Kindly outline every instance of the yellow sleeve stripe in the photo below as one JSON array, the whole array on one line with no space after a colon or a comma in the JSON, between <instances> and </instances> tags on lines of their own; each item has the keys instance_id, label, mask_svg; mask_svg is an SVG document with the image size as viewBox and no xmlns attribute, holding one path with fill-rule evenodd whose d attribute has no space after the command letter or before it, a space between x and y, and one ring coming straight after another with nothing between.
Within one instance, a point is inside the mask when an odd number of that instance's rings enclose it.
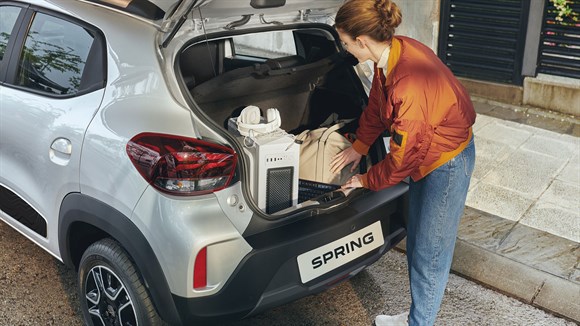
<instances>
[{"instance_id":1,"label":"yellow sleeve stripe","mask_svg":"<svg viewBox=\"0 0 580 326\"><path fill-rule=\"evenodd\" d=\"M390 145L390 153L396 167L400 167L403 161L407 142L408 135L408 131L399 130L395 130L396 133L402 136L402 141L400 147L395 141L393 135L391 136Z\"/></svg>"},{"instance_id":2,"label":"yellow sleeve stripe","mask_svg":"<svg viewBox=\"0 0 580 326\"><path fill-rule=\"evenodd\" d=\"M469 129L469 134L466 140L460 144L458 148L454 150L449 152L442 152L440 158L432 164L428 166L420 166L419 169L421 176L425 176L439 167L452 159L460 153L466 148L470 141L473 136L473 132L471 126Z\"/></svg>"}]
</instances>

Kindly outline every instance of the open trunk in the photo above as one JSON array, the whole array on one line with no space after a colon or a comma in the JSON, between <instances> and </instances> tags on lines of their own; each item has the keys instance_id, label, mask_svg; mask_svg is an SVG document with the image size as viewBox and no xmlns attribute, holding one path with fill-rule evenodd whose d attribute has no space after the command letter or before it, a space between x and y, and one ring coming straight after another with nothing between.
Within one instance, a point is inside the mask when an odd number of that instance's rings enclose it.
<instances>
[{"instance_id":1,"label":"open trunk","mask_svg":"<svg viewBox=\"0 0 580 326\"><path fill-rule=\"evenodd\" d=\"M276 165L275 174L258 169L266 169L263 160L269 161L273 156L256 155L255 146L261 141L254 141L237 133L235 122L244 107L252 105L260 108L264 117L268 108L276 108L279 112L281 123L279 128L291 137L304 131L317 129L331 116L336 120L348 120L338 132L342 135L354 133L358 125L358 118L366 105L367 97L353 67L357 60L340 51L336 40L338 36L326 25L312 25L306 28L258 33L215 39L192 44L184 48L179 60L182 77L196 102L204 113L218 125L235 135L240 147L245 148L243 158L249 161L250 171L242 171L250 176L252 196L265 213L285 213L304 206L336 203L346 199L344 193L333 191L341 185L338 181L333 184L310 182L301 179L298 185L286 182L285 178L292 178L297 171L285 170ZM386 155L382 139L372 146L368 156L360 162L358 173L365 173L368 166L375 163ZM298 197L288 201L287 188L298 186ZM283 152L289 146L281 145L272 147ZM269 181L264 184L257 181L262 174ZM266 193L266 199L262 200L259 192Z\"/></svg>"}]
</instances>

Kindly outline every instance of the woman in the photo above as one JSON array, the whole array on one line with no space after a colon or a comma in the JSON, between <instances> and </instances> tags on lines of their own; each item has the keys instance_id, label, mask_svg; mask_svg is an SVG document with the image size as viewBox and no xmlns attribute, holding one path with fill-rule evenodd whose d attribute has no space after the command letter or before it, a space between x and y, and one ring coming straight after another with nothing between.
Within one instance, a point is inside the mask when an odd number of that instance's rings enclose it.
<instances>
[{"instance_id":1,"label":"woman","mask_svg":"<svg viewBox=\"0 0 580 326\"><path fill-rule=\"evenodd\" d=\"M396 184L410 176L409 204L409 215L406 243L412 302L409 312L395 316L377 316L374 323L381 325L412 325L433 325L441 303L450 268L459 221L462 215L471 175L474 167L475 153L471 127L475 121L475 112L467 92L449 70L428 47L413 39L394 35L395 28L401 23L402 17L397 5L389 0L349 0L341 7L336 16L335 25L344 47L361 62L372 60L375 64L375 72L368 105L361 115L356 140L351 147L336 155L331 163L331 171L335 172L352 163L352 171L357 167L362 155L366 155L370 145L386 130L390 133L390 151L383 161L371 167L366 174L356 174L342 188L364 187L376 191Z\"/></svg>"}]
</instances>

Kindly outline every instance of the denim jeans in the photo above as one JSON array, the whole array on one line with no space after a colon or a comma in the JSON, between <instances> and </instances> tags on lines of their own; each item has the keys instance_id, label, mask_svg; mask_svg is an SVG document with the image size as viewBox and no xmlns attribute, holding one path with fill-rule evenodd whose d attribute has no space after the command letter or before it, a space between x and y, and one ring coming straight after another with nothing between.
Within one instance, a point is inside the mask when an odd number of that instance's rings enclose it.
<instances>
[{"instance_id":1,"label":"denim jeans","mask_svg":"<svg viewBox=\"0 0 580 326\"><path fill-rule=\"evenodd\" d=\"M410 181L409 216L407 228L407 255L411 292L412 303L409 316L409 325L433 325L439 310L448 278L460 219L463 213L467 193L475 161L475 149L473 136L468 146L454 158L438 168L417 182Z\"/></svg>"}]
</instances>

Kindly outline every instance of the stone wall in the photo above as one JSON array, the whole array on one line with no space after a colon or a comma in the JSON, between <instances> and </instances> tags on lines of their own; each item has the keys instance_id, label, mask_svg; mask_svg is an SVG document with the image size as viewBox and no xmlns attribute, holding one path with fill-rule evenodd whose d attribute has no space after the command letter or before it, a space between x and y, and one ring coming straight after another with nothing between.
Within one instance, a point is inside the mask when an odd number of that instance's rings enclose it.
<instances>
[{"instance_id":1,"label":"stone wall","mask_svg":"<svg viewBox=\"0 0 580 326\"><path fill-rule=\"evenodd\" d=\"M408 36L418 40L431 48L435 53L437 50L438 36L439 32L440 10L440 0L394 0L401 10L403 17L402 23L397 29L396 34Z\"/></svg>"},{"instance_id":2,"label":"stone wall","mask_svg":"<svg viewBox=\"0 0 580 326\"><path fill-rule=\"evenodd\" d=\"M547 109L580 117L580 80L576 79L554 76L540 74L535 78L527 77L524 81L523 104Z\"/></svg>"}]
</instances>

